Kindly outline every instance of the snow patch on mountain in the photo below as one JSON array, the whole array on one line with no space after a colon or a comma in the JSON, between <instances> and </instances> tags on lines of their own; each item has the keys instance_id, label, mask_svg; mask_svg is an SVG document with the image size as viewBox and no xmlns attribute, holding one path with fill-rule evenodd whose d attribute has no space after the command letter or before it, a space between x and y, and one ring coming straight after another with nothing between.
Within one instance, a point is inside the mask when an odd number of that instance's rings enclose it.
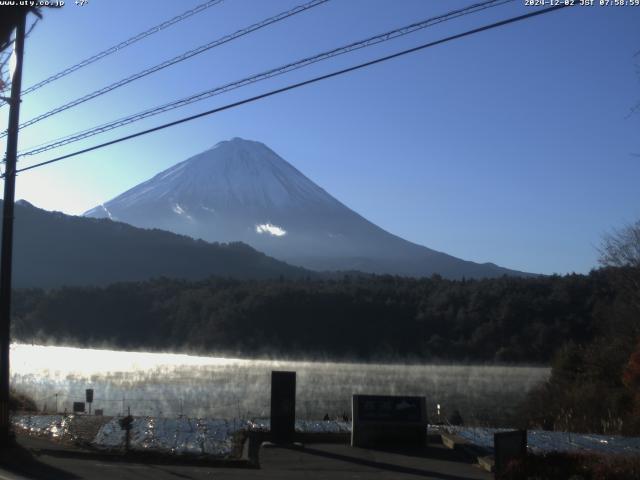
<instances>
[{"instance_id":1,"label":"snow patch on mountain","mask_svg":"<svg viewBox=\"0 0 640 480\"><path fill-rule=\"evenodd\" d=\"M286 235L287 231L278 226L268 223L264 224L256 225L256 232L260 234L266 233L276 237L280 237Z\"/></svg>"},{"instance_id":2,"label":"snow patch on mountain","mask_svg":"<svg viewBox=\"0 0 640 480\"><path fill-rule=\"evenodd\" d=\"M172 210L177 214L185 217L190 220L194 220L193 219L180 205L176 203L177 204L173 205Z\"/></svg>"},{"instance_id":3,"label":"snow patch on mountain","mask_svg":"<svg viewBox=\"0 0 640 480\"><path fill-rule=\"evenodd\" d=\"M175 204L172 209L173 209L174 212L180 215L182 215L185 213L183 209L181 208L179 204Z\"/></svg>"},{"instance_id":4,"label":"snow patch on mountain","mask_svg":"<svg viewBox=\"0 0 640 480\"><path fill-rule=\"evenodd\" d=\"M115 220L115 218L111 213L105 206L106 205L102 204L100 206L107 215L109 219L114 220Z\"/></svg>"}]
</instances>

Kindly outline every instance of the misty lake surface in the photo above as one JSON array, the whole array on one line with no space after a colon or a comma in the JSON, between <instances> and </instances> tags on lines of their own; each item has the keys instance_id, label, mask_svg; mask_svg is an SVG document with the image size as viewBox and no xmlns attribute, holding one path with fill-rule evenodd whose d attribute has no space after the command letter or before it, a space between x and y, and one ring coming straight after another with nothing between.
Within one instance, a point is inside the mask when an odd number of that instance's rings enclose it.
<instances>
[{"instance_id":1,"label":"misty lake surface","mask_svg":"<svg viewBox=\"0 0 640 480\"><path fill-rule=\"evenodd\" d=\"M194 417L223 418L263 418L269 416L270 400L270 371L285 370L297 372L297 417L303 419L320 419L327 413L331 416L350 414L350 402L352 394L426 395L431 422L438 421L438 404L443 420L457 408L467 423L503 423L530 389L549 377L550 369L543 367L466 365L412 365L300 361L256 360L157 353L152 353L13 344L11 348L12 387L35 398L39 408L48 411L71 412L73 401L85 401L85 388L94 388L93 410L103 409L105 415L119 415L130 408L132 415L176 416L182 414Z\"/></svg>"}]
</instances>

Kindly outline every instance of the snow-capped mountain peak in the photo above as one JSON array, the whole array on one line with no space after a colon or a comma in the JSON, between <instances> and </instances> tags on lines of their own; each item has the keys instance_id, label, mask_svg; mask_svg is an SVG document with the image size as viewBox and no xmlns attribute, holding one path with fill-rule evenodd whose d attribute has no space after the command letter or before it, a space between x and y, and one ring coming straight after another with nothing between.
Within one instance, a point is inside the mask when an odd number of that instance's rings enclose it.
<instances>
[{"instance_id":1,"label":"snow-capped mountain peak","mask_svg":"<svg viewBox=\"0 0 640 480\"><path fill-rule=\"evenodd\" d=\"M317 269L359 269L365 271L418 275L437 273L451 277L465 276L470 277L501 275L509 271L490 265L481 265L461 260L406 241L383 230L351 210L330 195L263 143L235 137L230 140L218 142L211 148L169 168L111 200L85 213L86 216L116 219L140 227L164 229L211 241L243 241L268 254L295 264Z\"/></svg>"}]
</instances>

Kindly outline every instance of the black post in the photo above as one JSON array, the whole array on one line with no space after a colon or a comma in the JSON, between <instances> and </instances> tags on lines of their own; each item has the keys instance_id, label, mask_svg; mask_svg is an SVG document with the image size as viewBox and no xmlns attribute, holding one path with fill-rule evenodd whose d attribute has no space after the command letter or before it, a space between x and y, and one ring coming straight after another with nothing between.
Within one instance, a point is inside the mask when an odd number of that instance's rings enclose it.
<instances>
[{"instance_id":1,"label":"black post","mask_svg":"<svg viewBox=\"0 0 640 480\"><path fill-rule=\"evenodd\" d=\"M89 415L91 415L92 404L93 400L94 390L92 389L86 389L85 392L85 399L86 401L89 405Z\"/></svg>"},{"instance_id":2,"label":"black post","mask_svg":"<svg viewBox=\"0 0 640 480\"><path fill-rule=\"evenodd\" d=\"M10 370L9 362L10 352L11 279L12 271L13 229L15 192L15 183L18 139L20 102L26 19L27 11L18 21L15 40L15 49L16 65L12 79L5 169L4 194L2 228L2 241L0 257L0 446L8 446L10 441L9 408Z\"/></svg>"},{"instance_id":3,"label":"black post","mask_svg":"<svg viewBox=\"0 0 640 480\"><path fill-rule=\"evenodd\" d=\"M295 426L296 372L276 371L272 371L271 384L271 412L270 423L271 441L275 443L293 443L294 438Z\"/></svg>"},{"instance_id":4,"label":"black post","mask_svg":"<svg viewBox=\"0 0 640 480\"><path fill-rule=\"evenodd\" d=\"M499 432L494 434L494 440L495 478L500 479L505 475L507 467L510 463L513 463L512 467L517 469L512 478L524 478L524 471L527 452L527 430L515 430L517 431Z\"/></svg>"},{"instance_id":5,"label":"black post","mask_svg":"<svg viewBox=\"0 0 640 480\"><path fill-rule=\"evenodd\" d=\"M126 418L126 438L125 449L126 453L128 453L130 449L130 434L132 426L133 419L130 414L130 406L128 409L128 414Z\"/></svg>"}]
</instances>

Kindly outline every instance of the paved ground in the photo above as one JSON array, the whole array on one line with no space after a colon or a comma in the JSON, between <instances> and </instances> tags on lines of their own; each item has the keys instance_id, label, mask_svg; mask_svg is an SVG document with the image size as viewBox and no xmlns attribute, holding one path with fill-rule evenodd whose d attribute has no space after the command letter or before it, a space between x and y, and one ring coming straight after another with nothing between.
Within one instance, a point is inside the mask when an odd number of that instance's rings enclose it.
<instances>
[{"instance_id":1,"label":"paved ground","mask_svg":"<svg viewBox=\"0 0 640 480\"><path fill-rule=\"evenodd\" d=\"M396 453L352 448L346 445L328 444L311 444L306 446L282 447L264 445L260 453L261 469L224 468L178 465L161 465L111 461L96 457L88 457L85 452L55 445L48 441L20 436L19 441L32 455L33 461L12 460L13 467L0 466L0 480L45 479L67 480L78 479L104 480L117 478L125 480L134 479L165 480L194 479L254 479L276 480L299 479L309 480L322 479L372 479L381 480L418 478L444 480L491 479L491 475L470 464L468 459L461 454L437 445L431 445L426 452Z\"/></svg>"},{"instance_id":2,"label":"paved ground","mask_svg":"<svg viewBox=\"0 0 640 480\"><path fill-rule=\"evenodd\" d=\"M292 448L264 446L261 451L261 468L266 474L265 478L344 479L377 479L382 480L420 478L447 480L491 479L494 477L471 464L468 459L461 454L445 448L441 445L431 445L426 452L399 453L353 448L346 445L328 444L311 444L303 448Z\"/></svg>"}]
</instances>

